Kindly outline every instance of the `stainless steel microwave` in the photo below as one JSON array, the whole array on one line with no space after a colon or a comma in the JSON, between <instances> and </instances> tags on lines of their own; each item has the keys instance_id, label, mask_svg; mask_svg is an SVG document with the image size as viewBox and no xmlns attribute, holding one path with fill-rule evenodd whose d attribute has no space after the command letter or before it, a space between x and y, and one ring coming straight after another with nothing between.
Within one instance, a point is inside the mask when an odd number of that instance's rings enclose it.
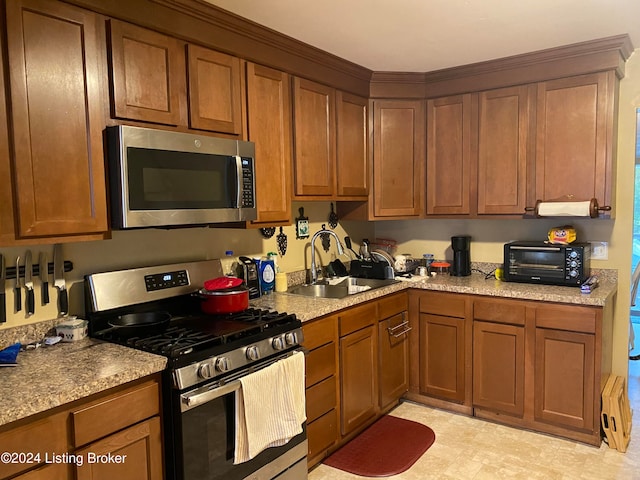
<instances>
[{"instance_id":1,"label":"stainless steel microwave","mask_svg":"<svg viewBox=\"0 0 640 480\"><path fill-rule=\"evenodd\" d=\"M544 242L516 241L504 245L504 273L506 281L571 286L580 286L590 277L590 243L552 244Z\"/></svg>"},{"instance_id":2,"label":"stainless steel microwave","mask_svg":"<svg viewBox=\"0 0 640 480\"><path fill-rule=\"evenodd\" d=\"M111 222L114 229L203 225L217 223L255 220L257 215L255 196L254 143L201 135L121 125L107 128L107 150L111 200Z\"/></svg>"}]
</instances>

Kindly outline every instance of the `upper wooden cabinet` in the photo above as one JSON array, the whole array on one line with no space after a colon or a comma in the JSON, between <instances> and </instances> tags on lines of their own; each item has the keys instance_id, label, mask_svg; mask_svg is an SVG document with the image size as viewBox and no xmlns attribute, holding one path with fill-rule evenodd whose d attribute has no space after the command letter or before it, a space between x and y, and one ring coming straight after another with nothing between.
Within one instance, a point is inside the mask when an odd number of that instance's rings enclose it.
<instances>
[{"instance_id":1,"label":"upper wooden cabinet","mask_svg":"<svg viewBox=\"0 0 640 480\"><path fill-rule=\"evenodd\" d=\"M427 215L468 216L497 215L522 215L531 196L527 191L533 163L532 142L534 124L531 119L535 89L531 86L520 86L429 100L427 104Z\"/></svg>"},{"instance_id":2,"label":"upper wooden cabinet","mask_svg":"<svg viewBox=\"0 0 640 480\"><path fill-rule=\"evenodd\" d=\"M195 45L188 44L175 38L117 20L110 20L110 43L112 106L112 117L184 127L232 135L240 137L244 133L242 108L243 88L241 62L238 58Z\"/></svg>"},{"instance_id":3,"label":"upper wooden cabinet","mask_svg":"<svg viewBox=\"0 0 640 480\"><path fill-rule=\"evenodd\" d=\"M112 104L112 115L117 118L136 120L171 125L186 125L187 120L185 55L183 42L169 36L116 20L110 20L110 45Z\"/></svg>"},{"instance_id":4,"label":"upper wooden cabinet","mask_svg":"<svg viewBox=\"0 0 640 480\"><path fill-rule=\"evenodd\" d=\"M425 117L424 102L420 100L374 100L373 105L373 177L374 181L372 195L373 205L371 219L411 218L420 216L423 211L424 195L425 131Z\"/></svg>"},{"instance_id":5,"label":"upper wooden cabinet","mask_svg":"<svg viewBox=\"0 0 640 480\"><path fill-rule=\"evenodd\" d=\"M327 86L299 78L294 78L293 85L294 139L294 197L300 199L366 199L369 188L369 175L367 149L367 99L344 93Z\"/></svg>"},{"instance_id":6,"label":"upper wooden cabinet","mask_svg":"<svg viewBox=\"0 0 640 480\"><path fill-rule=\"evenodd\" d=\"M579 200L597 199L600 205L610 205L612 200L614 136L615 103L618 80L613 71L590 74L539 83L537 87L537 120L535 165L536 171L536 200L551 200L570 195Z\"/></svg>"},{"instance_id":7,"label":"upper wooden cabinet","mask_svg":"<svg viewBox=\"0 0 640 480\"><path fill-rule=\"evenodd\" d=\"M108 230L102 132L105 122L102 108L105 90L103 86L105 53L104 31L100 17L92 13L63 3L46 0L21 0L6 3L8 60L10 65L9 88L10 117L13 151L12 162L14 199L13 212L8 212L13 202L2 202L0 209L0 228L14 231L2 232L3 243L18 243L22 240L53 243L63 236L99 234ZM6 170L6 159L0 151L0 168Z\"/></svg>"},{"instance_id":8,"label":"upper wooden cabinet","mask_svg":"<svg viewBox=\"0 0 640 480\"><path fill-rule=\"evenodd\" d=\"M258 225L281 223L286 224L291 223L291 118L290 79L286 73L251 63L247 63L246 68L248 139L255 143L256 155L256 195L258 210L257 220L251 223Z\"/></svg>"},{"instance_id":9,"label":"upper wooden cabinet","mask_svg":"<svg viewBox=\"0 0 640 480\"><path fill-rule=\"evenodd\" d=\"M471 150L473 137L472 126L472 119L475 120L472 110L475 106L472 102L471 94L429 100L427 104L427 214L471 214L470 200L472 196L472 154Z\"/></svg>"},{"instance_id":10,"label":"upper wooden cabinet","mask_svg":"<svg viewBox=\"0 0 640 480\"><path fill-rule=\"evenodd\" d=\"M240 136L243 131L242 106L242 99L243 95L241 77L242 73L240 59L232 56L194 45L188 45L187 49L189 80L189 124L191 128L232 134Z\"/></svg>"}]
</instances>

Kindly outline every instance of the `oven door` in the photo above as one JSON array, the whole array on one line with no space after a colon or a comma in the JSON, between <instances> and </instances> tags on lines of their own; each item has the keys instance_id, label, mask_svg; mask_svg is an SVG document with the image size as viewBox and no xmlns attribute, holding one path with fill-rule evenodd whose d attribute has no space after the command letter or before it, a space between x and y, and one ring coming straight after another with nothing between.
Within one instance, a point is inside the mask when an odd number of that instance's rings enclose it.
<instances>
[{"instance_id":1,"label":"oven door","mask_svg":"<svg viewBox=\"0 0 640 480\"><path fill-rule=\"evenodd\" d=\"M306 458L308 450L306 435L306 425L303 424L303 432L293 438L285 445L268 448L249 461L234 466L235 423L236 413L236 395L240 388L240 380L235 380L222 386L210 389L205 386L180 395L181 412L179 422L181 445L176 443L176 478L182 480L217 480L289 478L301 479L306 478L307 470Z\"/></svg>"},{"instance_id":2,"label":"oven door","mask_svg":"<svg viewBox=\"0 0 640 480\"><path fill-rule=\"evenodd\" d=\"M546 246L538 246L534 247L522 246L511 246L509 252L509 261L508 270L509 276L513 279L538 279L563 283L562 282L565 278L565 251L562 247Z\"/></svg>"}]
</instances>

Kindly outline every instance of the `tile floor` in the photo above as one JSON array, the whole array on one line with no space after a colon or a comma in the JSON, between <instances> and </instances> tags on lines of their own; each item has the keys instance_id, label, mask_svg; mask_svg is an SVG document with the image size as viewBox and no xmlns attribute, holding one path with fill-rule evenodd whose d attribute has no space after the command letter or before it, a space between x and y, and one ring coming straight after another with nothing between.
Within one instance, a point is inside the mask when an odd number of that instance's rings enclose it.
<instances>
[{"instance_id":1,"label":"tile floor","mask_svg":"<svg viewBox=\"0 0 640 480\"><path fill-rule=\"evenodd\" d=\"M423 423L431 427L436 434L436 442L408 471L388 478L392 480L428 480L432 479L453 480L543 479L550 480L640 480L640 413L634 414L631 441L626 453L621 453L603 444L598 448L541 434L524 431L430 408L405 401L391 414ZM633 412L640 412L640 360L630 362L629 373L629 395ZM349 480L367 478L347 473L321 464L309 473L309 480ZM631 354L640 353L640 327L636 332L636 348Z\"/></svg>"}]
</instances>

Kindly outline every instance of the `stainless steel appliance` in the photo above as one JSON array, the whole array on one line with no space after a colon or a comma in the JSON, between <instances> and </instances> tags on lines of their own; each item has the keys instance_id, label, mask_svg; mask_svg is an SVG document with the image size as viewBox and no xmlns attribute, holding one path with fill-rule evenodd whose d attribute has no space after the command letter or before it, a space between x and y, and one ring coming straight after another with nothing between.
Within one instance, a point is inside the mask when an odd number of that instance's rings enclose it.
<instances>
[{"instance_id":1,"label":"stainless steel appliance","mask_svg":"<svg viewBox=\"0 0 640 480\"><path fill-rule=\"evenodd\" d=\"M571 286L579 286L590 277L590 243L552 244L544 242L516 241L504 244L504 273L506 281Z\"/></svg>"},{"instance_id":2,"label":"stainless steel appliance","mask_svg":"<svg viewBox=\"0 0 640 480\"><path fill-rule=\"evenodd\" d=\"M259 298L262 294L261 290L258 265L253 259L244 256L240 256L237 268L237 275L244 280L245 285L249 290L249 298L252 299Z\"/></svg>"},{"instance_id":3,"label":"stainless steel appliance","mask_svg":"<svg viewBox=\"0 0 640 480\"><path fill-rule=\"evenodd\" d=\"M222 270L219 259L94 274L86 277L85 284L90 336L168 357L168 367L163 374L163 406L165 455L167 478L174 480L296 479L307 478L307 451L306 424L302 424L302 432L281 446L268 448L249 461L234 465L234 434L236 422L236 396L240 388L240 379L300 350L302 339L301 323L294 315L251 308L242 312L220 316L203 314L200 309L200 299L192 295L206 280L222 275ZM125 328L113 328L114 319L123 316L133 319ZM165 312L171 316L170 321L164 322ZM142 320L136 325L136 315Z\"/></svg>"},{"instance_id":4,"label":"stainless steel appliance","mask_svg":"<svg viewBox=\"0 0 640 480\"><path fill-rule=\"evenodd\" d=\"M257 216L255 197L254 143L248 142L162 130L121 125L107 128L108 161L111 195L111 207L112 227L118 229L194 225L255 220Z\"/></svg>"}]
</instances>

